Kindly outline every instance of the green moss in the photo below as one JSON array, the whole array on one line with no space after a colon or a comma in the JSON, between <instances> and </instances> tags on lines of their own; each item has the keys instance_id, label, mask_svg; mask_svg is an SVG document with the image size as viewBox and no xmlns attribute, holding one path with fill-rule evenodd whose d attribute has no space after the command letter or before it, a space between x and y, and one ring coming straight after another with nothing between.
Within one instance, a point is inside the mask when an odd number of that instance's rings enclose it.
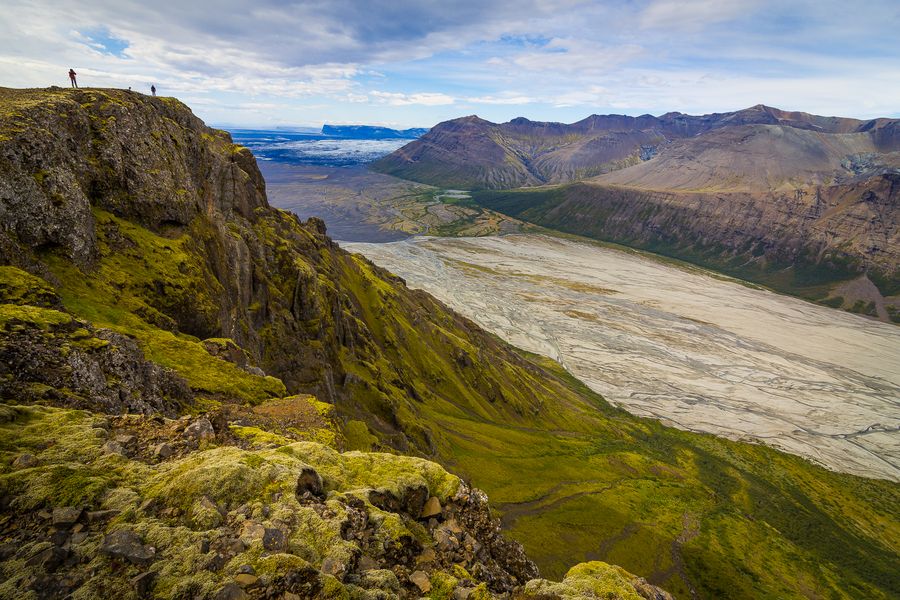
<instances>
[{"instance_id":1,"label":"green moss","mask_svg":"<svg viewBox=\"0 0 900 600\"><path fill-rule=\"evenodd\" d=\"M215 310L202 293L198 295L196 290L209 289L204 280L192 280L191 267L184 267L185 262L193 261L184 249L184 239L174 240L162 237L96 209L95 215L100 225L116 224L120 235L128 236L136 245L128 250L110 253L102 259L97 272L85 273L67 261L51 254L43 258L63 284L60 294L67 309L98 326L107 327L136 338L149 359L182 375L193 389L201 394L252 403L286 395L286 389L280 380L269 376L261 377L242 370L234 364L212 356L195 337L164 330L138 315L144 314L153 321L152 315L171 309L179 302L192 303L195 297L201 314ZM167 300L158 302L148 293L161 289L159 297ZM156 301L160 310L152 306Z\"/></svg>"},{"instance_id":2,"label":"green moss","mask_svg":"<svg viewBox=\"0 0 900 600\"><path fill-rule=\"evenodd\" d=\"M360 550L342 537L342 525L346 518L346 506L330 494L324 511L298 504L294 492L299 471L308 464L322 474L331 494L355 494L365 500L371 487L400 492L410 485L426 482L438 493L446 493L449 482L459 482L432 462L390 455L341 454L330 448L310 442L300 442L272 450L248 451L233 447L213 447L157 464L147 464L119 455L104 455L99 447L107 436L99 426L106 420L80 411L35 406L19 407L0 404L0 491L14 510L71 505L121 510L109 527L132 529L144 542L157 548L155 596L167 597L181 593L201 594L214 592L243 564L251 564L259 575L278 575L292 569L311 565L318 569L327 557L348 564ZM217 528L224 524L223 513L240 507L267 527L291 523L288 553L267 553L258 539L215 574L203 568L208 557L200 551L201 541L219 535ZM421 525L368 505L378 538L391 544L428 535ZM107 560L98 557L92 566L101 581L94 581L78 592L83 596L104 591L102 582L130 576L130 572L115 572ZM26 451L38 457L39 467L13 470L11 458ZM347 598L349 592L335 578L324 576L326 597ZM22 575L30 574L32 567L0 564L0 575L11 576L7 568L23 568ZM240 524L242 517L233 512L228 517Z\"/></svg>"},{"instance_id":3,"label":"green moss","mask_svg":"<svg viewBox=\"0 0 900 600\"><path fill-rule=\"evenodd\" d=\"M73 319L71 315L56 310L25 305L1 304L0 309L0 329L8 330L17 326L33 326L48 331L60 325L68 325Z\"/></svg>"},{"instance_id":4,"label":"green moss","mask_svg":"<svg viewBox=\"0 0 900 600\"><path fill-rule=\"evenodd\" d=\"M436 571L431 575L430 580L432 588L429 592L427 597L433 600L449 600L453 597L453 592L458 584L458 579L452 575L441 571Z\"/></svg>"},{"instance_id":5,"label":"green moss","mask_svg":"<svg viewBox=\"0 0 900 600\"><path fill-rule=\"evenodd\" d=\"M246 426L230 425L228 429L237 437L247 441L257 447L265 447L280 446L288 444L291 441L283 436L265 431L255 427Z\"/></svg>"},{"instance_id":6,"label":"green moss","mask_svg":"<svg viewBox=\"0 0 900 600\"><path fill-rule=\"evenodd\" d=\"M579 600L583 598L601 598L609 600L642 600L642 596L638 594L630 582L635 577L622 569L599 561L578 564L571 569L561 583L552 583L545 580L532 580L526 586L524 594L525 598L555 597L564 600Z\"/></svg>"},{"instance_id":7,"label":"green moss","mask_svg":"<svg viewBox=\"0 0 900 600\"><path fill-rule=\"evenodd\" d=\"M372 449L378 438L370 433L368 427L365 422L358 420L351 420L343 427L343 434L346 440L346 446L348 450L354 450L367 451Z\"/></svg>"},{"instance_id":8,"label":"green moss","mask_svg":"<svg viewBox=\"0 0 900 600\"><path fill-rule=\"evenodd\" d=\"M0 266L0 303L6 303L23 305L24 304L49 307L58 303L57 294L50 284L44 280L15 267L9 266Z\"/></svg>"}]
</instances>

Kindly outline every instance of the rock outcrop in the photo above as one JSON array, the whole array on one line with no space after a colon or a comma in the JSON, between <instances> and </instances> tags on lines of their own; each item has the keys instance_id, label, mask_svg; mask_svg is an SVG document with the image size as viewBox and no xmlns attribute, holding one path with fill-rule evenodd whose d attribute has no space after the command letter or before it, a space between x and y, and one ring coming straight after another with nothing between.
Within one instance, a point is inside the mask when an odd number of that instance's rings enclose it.
<instances>
[{"instance_id":1,"label":"rock outcrop","mask_svg":"<svg viewBox=\"0 0 900 600\"><path fill-rule=\"evenodd\" d=\"M520 546L503 538L482 492L470 488L432 462L401 456L339 452L311 441L266 448L252 441L241 449L228 431L212 432L201 452L185 447L178 430L188 432L199 423L135 415L114 419L66 409L0 405L0 436L36 453L33 463L4 470L2 510L17 517L0 523L3 537L0 594L6 597L62 598L70 596L197 598L287 598L416 598L423 587L440 591L440 598L509 596L539 574ZM141 449L166 437L180 451L169 457L150 456ZM436 514L422 518L420 503L402 499L434 497L443 508ZM298 480L308 480L313 474L321 486L317 493L296 493ZM103 452L110 440L125 440L118 453ZM54 486L40 484L48 477L57 477ZM395 502L371 501L375 498L394 498ZM5 465L10 451L0 450Z\"/></svg>"}]
</instances>

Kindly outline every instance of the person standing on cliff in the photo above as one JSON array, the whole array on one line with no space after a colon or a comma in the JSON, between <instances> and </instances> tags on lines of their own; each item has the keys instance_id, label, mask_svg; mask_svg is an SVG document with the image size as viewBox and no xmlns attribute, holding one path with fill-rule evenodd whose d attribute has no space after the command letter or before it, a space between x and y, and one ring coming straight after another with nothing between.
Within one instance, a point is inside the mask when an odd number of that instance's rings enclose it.
<instances>
[{"instance_id":1,"label":"person standing on cliff","mask_svg":"<svg viewBox=\"0 0 900 600\"><path fill-rule=\"evenodd\" d=\"M70 79L71 85L74 88L78 88L77 82L76 79L77 73L71 67L68 73Z\"/></svg>"},{"instance_id":2,"label":"person standing on cliff","mask_svg":"<svg viewBox=\"0 0 900 600\"><path fill-rule=\"evenodd\" d=\"M152 96L156 97L156 90L155 85L151 85L151 90Z\"/></svg>"}]
</instances>

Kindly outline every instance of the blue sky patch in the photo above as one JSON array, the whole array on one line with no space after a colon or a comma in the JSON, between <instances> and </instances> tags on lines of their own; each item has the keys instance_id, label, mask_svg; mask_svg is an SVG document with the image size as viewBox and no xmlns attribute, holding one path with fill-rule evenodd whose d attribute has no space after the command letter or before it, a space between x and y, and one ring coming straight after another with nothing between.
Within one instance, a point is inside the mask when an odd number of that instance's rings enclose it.
<instances>
[{"instance_id":1,"label":"blue sky patch","mask_svg":"<svg viewBox=\"0 0 900 600\"><path fill-rule=\"evenodd\" d=\"M79 32L89 46L94 49L105 54L120 58L128 58L124 52L129 46L129 41L114 36L106 27L96 27L98 28L82 29Z\"/></svg>"}]
</instances>

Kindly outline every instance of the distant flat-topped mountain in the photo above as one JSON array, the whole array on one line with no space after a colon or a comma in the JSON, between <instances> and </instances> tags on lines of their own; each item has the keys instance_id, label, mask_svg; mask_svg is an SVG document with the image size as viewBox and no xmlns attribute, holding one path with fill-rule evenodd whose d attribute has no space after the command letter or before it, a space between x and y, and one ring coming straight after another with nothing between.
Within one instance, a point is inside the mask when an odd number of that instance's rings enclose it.
<instances>
[{"instance_id":1,"label":"distant flat-topped mountain","mask_svg":"<svg viewBox=\"0 0 900 600\"><path fill-rule=\"evenodd\" d=\"M415 128L400 130L377 126L361 125L332 125L324 124L320 134L335 137L343 137L357 139L388 139L392 138L405 139L415 139L427 133L429 129L423 128Z\"/></svg>"},{"instance_id":2,"label":"distant flat-topped mountain","mask_svg":"<svg viewBox=\"0 0 900 600\"><path fill-rule=\"evenodd\" d=\"M695 116L674 112L658 116L592 115L573 124L535 122L521 117L498 125L471 115L439 124L418 139L374 164L378 171L426 183L470 189L501 189L573 182L623 170L621 177L611 178L609 182L657 186L673 169L687 167L707 172L704 176L679 180L682 187L706 188L711 181L718 187L729 182L745 185L752 179L754 187L785 183L804 184L857 175L857 170L884 172L900 168L899 155L874 159L873 155L900 151L900 120L880 119L866 121L837 117L824 117L759 105L739 111ZM737 162L732 155L744 150L735 146L751 139L751 148L764 149L775 142L775 152L762 154L778 171L770 176L767 163L755 163L731 173ZM761 179L755 171L767 171ZM624 174L639 166L639 172Z\"/></svg>"}]
</instances>

